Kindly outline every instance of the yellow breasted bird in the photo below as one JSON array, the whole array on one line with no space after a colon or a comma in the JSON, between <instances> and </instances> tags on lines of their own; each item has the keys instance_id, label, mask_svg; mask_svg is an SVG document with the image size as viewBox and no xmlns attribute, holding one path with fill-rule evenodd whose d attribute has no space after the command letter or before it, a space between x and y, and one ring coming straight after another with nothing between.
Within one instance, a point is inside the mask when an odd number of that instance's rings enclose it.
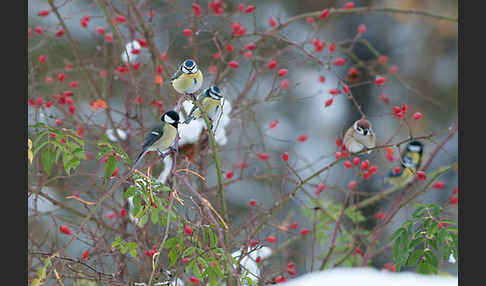
<instances>
[{"instance_id":1,"label":"yellow breasted bird","mask_svg":"<svg viewBox=\"0 0 486 286\"><path fill-rule=\"evenodd\" d=\"M217 86L211 86L204 91L199 97L198 100L199 102L207 113L209 120L213 121L218 118L218 116L222 111L222 94L220 88ZM192 109L184 123L187 124L194 119L197 119L201 117L201 110L195 104Z\"/></svg>"},{"instance_id":2,"label":"yellow breasted bird","mask_svg":"<svg viewBox=\"0 0 486 286\"><path fill-rule=\"evenodd\" d=\"M144 142L142 150L132 168L132 172L140 162L147 152L152 151L157 151L162 157L162 152L170 148L174 142L177 136L178 131L179 117L178 113L172 110L170 110L162 115L160 119L162 123L151 130L147 135Z\"/></svg>"},{"instance_id":3,"label":"yellow breasted bird","mask_svg":"<svg viewBox=\"0 0 486 286\"><path fill-rule=\"evenodd\" d=\"M190 94L192 95L201 88L203 81L203 75L201 71L198 67L195 61L190 59L186 59L180 66L176 73L170 78L172 85L177 92L181 94Z\"/></svg>"},{"instance_id":4,"label":"yellow breasted bird","mask_svg":"<svg viewBox=\"0 0 486 286\"><path fill-rule=\"evenodd\" d=\"M396 172L393 170L391 170L386 179L390 184L395 185L399 185L404 184L413 178L416 172L420 166L422 161L423 155L423 144L418 141L411 141L407 146L406 150L403 152L402 157L401 168L400 172Z\"/></svg>"}]
</instances>

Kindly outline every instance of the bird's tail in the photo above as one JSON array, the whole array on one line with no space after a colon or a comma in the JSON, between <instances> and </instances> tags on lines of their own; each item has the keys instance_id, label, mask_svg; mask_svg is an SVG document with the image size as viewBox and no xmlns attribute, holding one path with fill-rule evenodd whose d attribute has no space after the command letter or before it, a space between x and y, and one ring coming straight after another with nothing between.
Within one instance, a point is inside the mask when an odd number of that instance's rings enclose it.
<instances>
[{"instance_id":1,"label":"bird's tail","mask_svg":"<svg viewBox=\"0 0 486 286\"><path fill-rule=\"evenodd\" d=\"M138 157L130 171L130 172L134 172L133 171L136 167L137 166L138 166L140 162L143 158L147 152L145 151L147 150L145 150L141 152Z\"/></svg>"}]
</instances>

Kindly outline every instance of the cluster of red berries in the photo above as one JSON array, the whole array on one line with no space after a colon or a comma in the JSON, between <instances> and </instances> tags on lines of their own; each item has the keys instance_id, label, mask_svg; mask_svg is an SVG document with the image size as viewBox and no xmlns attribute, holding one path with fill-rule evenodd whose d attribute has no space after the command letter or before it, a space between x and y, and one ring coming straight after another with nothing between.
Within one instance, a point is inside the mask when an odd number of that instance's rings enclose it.
<instances>
[{"instance_id":1,"label":"cluster of red berries","mask_svg":"<svg viewBox=\"0 0 486 286\"><path fill-rule=\"evenodd\" d=\"M408 110L408 108L407 104L403 104L402 107L397 106L393 107L393 116L394 116L399 119L403 119L404 117L404 112L405 114Z\"/></svg>"},{"instance_id":2,"label":"cluster of red berries","mask_svg":"<svg viewBox=\"0 0 486 286\"><path fill-rule=\"evenodd\" d=\"M145 255L152 258L155 255L157 248L154 244L152 248L153 249L147 250L145 250Z\"/></svg>"},{"instance_id":3,"label":"cluster of red berries","mask_svg":"<svg viewBox=\"0 0 486 286\"><path fill-rule=\"evenodd\" d=\"M208 7L213 11L214 15L222 15L220 14L224 13L224 7L221 0L213 0L215 1L211 1L208 3Z\"/></svg>"}]
</instances>

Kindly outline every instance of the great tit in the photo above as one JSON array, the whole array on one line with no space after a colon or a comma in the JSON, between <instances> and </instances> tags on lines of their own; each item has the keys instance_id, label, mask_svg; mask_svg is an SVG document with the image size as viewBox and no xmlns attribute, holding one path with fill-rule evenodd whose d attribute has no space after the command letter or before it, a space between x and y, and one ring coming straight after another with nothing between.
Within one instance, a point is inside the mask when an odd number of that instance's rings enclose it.
<instances>
[{"instance_id":1,"label":"great tit","mask_svg":"<svg viewBox=\"0 0 486 286\"><path fill-rule=\"evenodd\" d=\"M203 81L203 75L201 71L198 67L195 61L190 59L186 59L180 66L176 73L170 78L172 85L177 92L181 94L190 94L192 95L201 88Z\"/></svg>"},{"instance_id":2,"label":"great tit","mask_svg":"<svg viewBox=\"0 0 486 286\"><path fill-rule=\"evenodd\" d=\"M163 114L160 119L162 122L162 124L151 129L151 130L147 135L145 139L142 150L132 168L133 171L138 164L148 151L157 151L161 155L164 153L161 153L171 147L175 140L178 132L179 116L177 112L172 110Z\"/></svg>"},{"instance_id":3,"label":"great tit","mask_svg":"<svg viewBox=\"0 0 486 286\"><path fill-rule=\"evenodd\" d=\"M399 185L403 184L413 178L414 175L421 164L423 155L423 144L418 141L411 141L407 146L406 150L403 152L400 167L401 165L401 169L399 173L397 173L393 170L390 171L386 179L390 184L395 185Z\"/></svg>"},{"instance_id":4,"label":"great tit","mask_svg":"<svg viewBox=\"0 0 486 286\"><path fill-rule=\"evenodd\" d=\"M222 96L220 88L217 86L212 86L206 89L199 97L198 100L199 102L207 113L210 120L213 121L215 120L222 110ZM197 119L201 117L201 110L195 104L184 123L187 124L194 119Z\"/></svg>"},{"instance_id":5,"label":"great tit","mask_svg":"<svg viewBox=\"0 0 486 286\"><path fill-rule=\"evenodd\" d=\"M353 125L349 127L344 136L343 143L346 147L346 149L352 153L355 153L361 151L365 148L371 148L375 147L375 139L376 141L375 135L372 129L371 124L367 119L362 118L362 119L355 121ZM366 153L371 153L371 150Z\"/></svg>"}]
</instances>

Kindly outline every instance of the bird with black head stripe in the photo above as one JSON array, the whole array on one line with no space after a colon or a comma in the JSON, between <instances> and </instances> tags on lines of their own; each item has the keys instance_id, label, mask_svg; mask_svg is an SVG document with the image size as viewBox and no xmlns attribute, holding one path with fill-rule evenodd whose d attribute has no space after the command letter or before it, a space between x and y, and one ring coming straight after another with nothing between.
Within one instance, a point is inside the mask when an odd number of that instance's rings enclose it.
<instances>
[{"instance_id":1,"label":"bird with black head stripe","mask_svg":"<svg viewBox=\"0 0 486 286\"><path fill-rule=\"evenodd\" d=\"M393 170L390 171L386 179L390 184L395 185L400 185L405 183L411 180L420 166L422 161L423 155L423 144L418 141L412 141L407 145L406 149L403 153L401 158L400 167L400 172L396 172Z\"/></svg>"},{"instance_id":2,"label":"bird with black head stripe","mask_svg":"<svg viewBox=\"0 0 486 286\"><path fill-rule=\"evenodd\" d=\"M203 81L203 75L201 71L198 67L195 61L191 59L187 59L180 65L176 73L172 76L170 80L172 85L177 92L181 94L191 94L195 99L194 93L200 89L202 85Z\"/></svg>"},{"instance_id":3,"label":"bird with black head stripe","mask_svg":"<svg viewBox=\"0 0 486 286\"><path fill-rule=\"evenodd\" d=\"M213 122L218 116L222 111L222 98L223 98L221 90L218 86L211 86L204 91L198 98L198 101L202 107L207 113L209 119ZM191 121L202 117L201 112L197 105L194 105L187 118L184 122L186 124L190 123Z\"/></svg>"},{"instance_id":4,"label":"bird with black head stripe","mask_svg":"<svg viewBox=\"0 0 486 286\"><path fill-rule=\"evenodd\" d=\"M177 136L178 132L179 116L177 112L172 110L163 114L160 119L163 123L161 124L151 129L151 130L146 136L145 141L143 145L142 150L132 168L132 172L140 162L147 152L157 151L161 157L164 151L171 148Z\"/></svg>"}]
</instances>

